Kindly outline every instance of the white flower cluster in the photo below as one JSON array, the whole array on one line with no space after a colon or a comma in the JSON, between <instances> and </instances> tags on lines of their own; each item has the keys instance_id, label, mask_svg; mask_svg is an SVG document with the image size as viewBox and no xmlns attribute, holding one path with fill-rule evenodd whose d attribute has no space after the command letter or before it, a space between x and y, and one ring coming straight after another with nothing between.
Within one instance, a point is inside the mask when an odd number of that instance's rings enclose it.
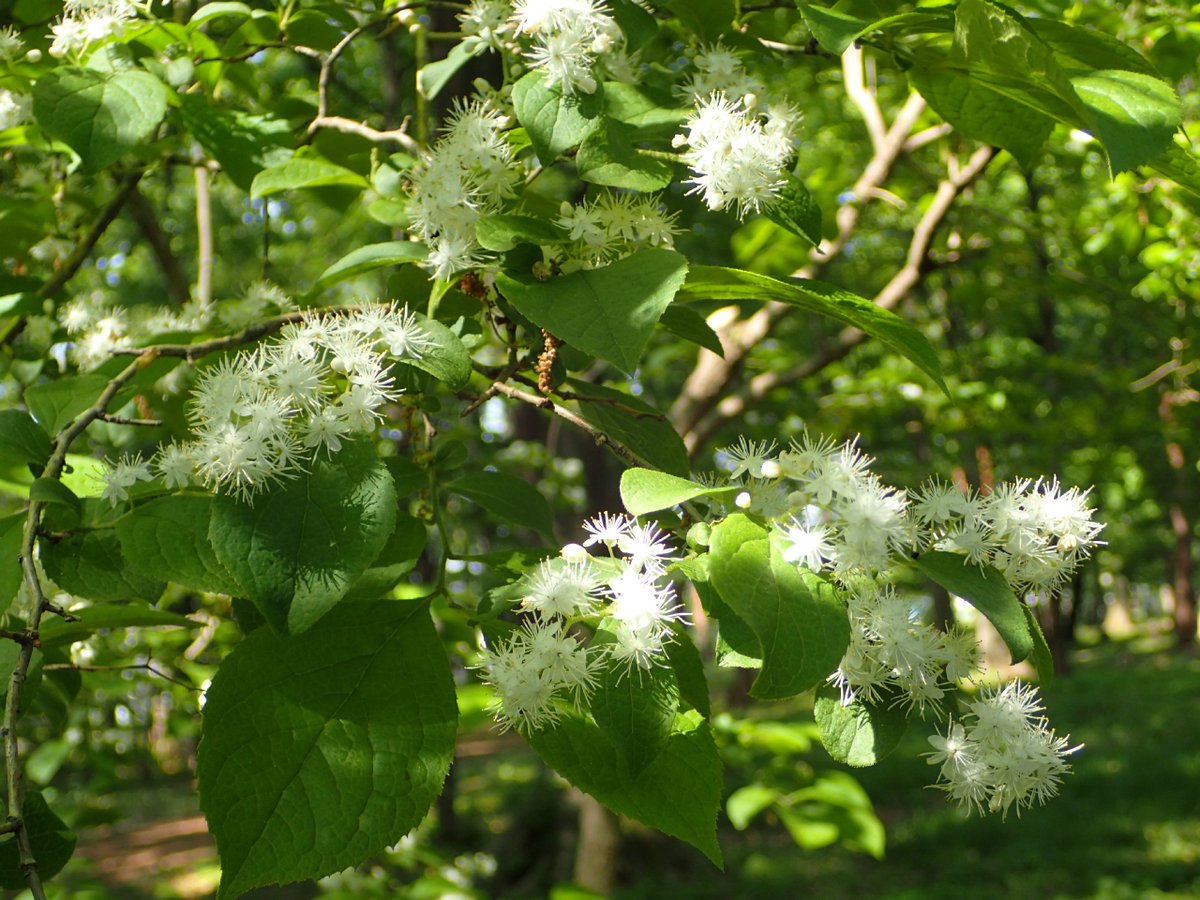
<instances>
[{"instance_id":1,"label":"white flower cluster","mask_svg":"<svg viewBox=\"0 0 1200 900\"><path fill-rule=\"evenodd\" d=\"M623 36L616 22L608 13L603 0L516 0L513 17L518 33L532 35L534 42L527 55L533 66L546 72L546 82L549 86L560 85L563 94L569 95L579 91L592 94L599 86L593 70L598 56L622 55Z\"/></svg>"},{"instance_id":2,"label":"white flower cluster","mask_svg":"<svg viewBox=\"0 0 1200 900\"><path fill-rule=\"evenodd\" d=\"M718 41L715 45L700 47L691 60L694 71L684 88L696 104L716 93L721 93L727 96L742 97L752 94L759 95L763 92L763 85L748 73L742 62L741 56Z\"/></svg>"},{"instance_id":3,"label":"white flower cluster","mask_svg":"<svg viewBox=\"0 0 1200 900\"><path fill-rule=\"evenodd\" d=\"M483 252L475 237L475 223L482 216L499 212L505 199L515 196L511 149L502 133L508 119L485 103L477 100L457 106L442 136L437 142L428 158L413 169L410 175L409 214L415 231L430 247L429 263L441 279L483 262Z\"/></svg>"},{"instance_id":4,"label":"white flower cluster","mask_svg":"<svg viewBox=\"0 0 1200 900\"><path fill-rule=\"evenodd\" d=\"M695 186L688 193L700 193L710 210L720 210L735 205L740 218L748 211L759 211L763 205L774 200L785 183L785 170L795 153L794 136L800 117L799 112L788 103L771 104L762 112L754 94L732 99L719 90L700 100L685 126L685 132L675 136L675 147L687 147L681 158L695 174L686 182Z\"/></svg>"},{"instance_id":5,"label":"white flower cluster","mask_svg":"<svg viewBox=\"0 0 1200 900\"><path fill-rule=\"evenodd\" d=\"M120 37L127 22L135 16L139 7L128 0L66 0L62 17L51 28L54 39L49 49L50 56L60 59L70 54L81 54L92 44L104 41L111 37Z\"/></svg>"},{"instance_id":6,"label":"white flower cluster","mask_svg":"<svg viewBox=\"0 0 1200 900\"><path fill-rule=\"evenodd\" d=\"M933 481L914 496L913 515L928 530L933 547L964 554L969 562L996 566L1015 589L1033 591L1054 590L1069 580L1080 559L1087 556L1098 543L1097 536L1104 526L1092 520L1092 511L1086 506L1087 492L1074 487L1063 491L1056 479L1022 479L998 486L990 495L964 494L952 486Z\"/></svg>"},{"instance_id":7,"label":"white flower cluster","mask_svg":"<svg viewBox=\"0 0 1200 900\"><path fill-rule=\"evenodd\" d=\"M489 51L500 51L510 46L515 34L515 25L512 21L513 10L508 0L473 0L457 16L460 26L460 30L464 36L463 44L474 56Z\"/></svg>"},{"instance_id":8,"label":"white flower cluster","mask_svg":"<svg viewBox=\"0 0 1200 900\"><path fill-rule=\"evenodd\" d=\"M195 483L248 500L271 483L293 476L324 451L336 453L349 435L371 432L380 416L380 407L397 396L388 364L389 358L417 358L431 343L425 329L406 308L371 307L342 316L313 314L284 327L277 339L214 364L203 371L194 390L189 412L195 436L190 442L163 446L150 463L169 490ZM104 495L114 506L128 498L127 488L149 476L147 463L122 460L107 475Z\"/></svg>"},{"instance_id":9,"label":"white flower cluster","mask_svg":"<svg viewBox=\"0 0 1200 900\"><path fill-rule=\"evenodd\" d=\"M962 721L949 723L946 735L936 734L928 738L935 751L926 754L930 765L940 765L938 787L968 812L1000 812L1005 815L1015 805L1018 814L1036 801L1040 804L1056 795L1063 776L1071 770L1065 758L1082 746L1069 747L1068 738L1058 737L1043 716L1044 708L1035 687L1012 681L1002 687L984 689L969 705L969 713Z\"/></svg>"},{"instance_id":10,"label":"white flower cluster","mask_svg":"<svg viewBox=\"0 0 1200 900\"><path fill-rule=\"evenodd\" d=\"M32 101L29 95L10 91L0 87L0 132L15 127L24 123L31 116Z\"/></svg>"},{"instance_id":11,"label":"white flower cluster","mask_svg":"<svg viewBox=\"0 0 1200 900\"><path fill-rule=\"evenodd\" d=\"M852 442L841 444L805 433L778 455L774 444L741 440L723 452L735 465L731 476L745 483L734 504L767 519L784 559L816 573L828 573L847 593L852 642L832 679L846 704L857 698L875 702L897 691L904 703L937 709L947 686L973 672L978 653L973 640L957 631L945 633L915 620L910 605L898 599L890 587L891 571L899 562L933 547L963 553L965 563L997 563L1017 588L1050 589L1062 583L1097 544L1100 528L1085 504L1086 492L1060 489L1057 482L1020 480L997 487L989 496L965 495L946 485L930 484L911 502L905 492L885 485L870 470L873 461Z\"/></svg>"},{"instance_id":12,"label":"white flower cluster","mask_svg":"<svg viewBox=\"0 0 1200 900\"><path fill-rule=\"evenodd\" d=\"M643 247L674 248L675 215L663 212L656 198L605 192L576 204L563 200L556 224L567 231L573 244L557 262L564 272L597 267L624 257Z\"/></svg>"},{"instance_id":13,"label":"white flower cluster","mask_svg":"<svg viewBox=\"0 0 1200 900\"><path fill-rule=\"evenodd\" d=\"M567 544L559 558L545 561L524 578L521 609L530 614L523 627L498 646L485 648L480 668L497 693L492 710L503 729L536 730L556 721L564 701L582 707L594 686L598 670L608 658L628 667L644 669L653 666L672 637L671 624L685 617L670 583L664 583L665 567L672 553L663 533L653 524L642 525L625 516L602 514L584 524L589 536L583 544ZM601 545L608 551L606 557L594 558L586 547ZM585 644L583 626L595 632L591 645Z\"/></svg>"}]
</instances>

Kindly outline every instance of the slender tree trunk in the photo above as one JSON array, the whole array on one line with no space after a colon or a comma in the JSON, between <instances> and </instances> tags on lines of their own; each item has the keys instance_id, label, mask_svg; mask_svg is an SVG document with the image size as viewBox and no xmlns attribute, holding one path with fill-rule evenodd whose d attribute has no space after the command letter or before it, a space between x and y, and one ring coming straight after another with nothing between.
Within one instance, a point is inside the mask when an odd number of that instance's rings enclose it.
<instances>
[{"instance_id":1,"label":"slender tree trunk","mask_svg":"<svg viewBox=\"0 0 1200 900\"><path fill-rule=\"evenodd\" d=\"M616 866L619 856L619 825L617 817L589 795L580 793L579 798L579 836L575 856L573 880L579 886L604 896L611 896L616 880Z\"/></svg>"},{"instance_id":2,"label":"slender tree trunk","mask_svg":"<svg viewBox=\"0 0 1200 900\"><path fill-rule=\"evenodd\" d=\"M1197 642L1197 605L1193 579L1192 524L1185 508L1177 503L1170 507L1170 518L1175 540L1173 559L1173 582L1175 599L1174 610L1174 632L1180 646L1191 646Z\"/></svg>"}]
</instances>

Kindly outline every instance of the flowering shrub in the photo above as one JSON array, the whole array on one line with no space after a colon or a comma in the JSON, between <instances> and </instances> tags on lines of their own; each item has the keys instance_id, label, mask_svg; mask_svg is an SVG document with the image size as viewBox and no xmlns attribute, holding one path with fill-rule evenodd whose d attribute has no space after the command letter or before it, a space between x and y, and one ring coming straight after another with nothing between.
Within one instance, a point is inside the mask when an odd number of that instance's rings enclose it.
<instances>
[{"instance_id":1,"label":"flowering shrub","mask_svg":"<svg viewBox=\"0 0 1200 900\"><path fill-rule=\"evenodd\" d=\"M4 728L8 822L0 839L0 885L45 897L43 883L69 862L75 840L29 773L32 704L73 703L85 654L64 647L107 629L199 628L208 633L176 661L188 671L224 621L241 634L206 687L195 777L222 862L221 898L353 867L416 828L441 791L454 755L462 683L486 684L498 728L515 730L562 776L606 806L695 846L718 866L722 775L704 663L755 670L751 696L770 701L813 692L816 726L832 758L870 765L894 747L908 719L928 722L940 788L969 812L1017 812L1056 794L1073 749L1049 727L1034 687L1019 683L967 693L978 664L974 635L925 625L908 585L916 571L964 598L996 626L1013 655L1047 674L1050 657L1029 601L1060 589L1100 541L1086 492L1043 475L972 492L934 480L910 492L883 484L858 446L806 433L784 447L743 439L723 453L728 475L693 479L689 453L703 443L691 412L732 397L745 352L783 315L817 315L846 326L845 347L870 337L949 393L934 346L893 310L899 296L870 298L809 276L847 247L861 210L899 158L950 135L985 145L950 159L916 231L904 273L919 271L940 216L1003 150L1028 163L1057 124L1094 133L1115 172L1146 166L1200 192L1195 160L1171 139L1183 117L1173 92L1135 51L1098 34L981 0L866 19L806 2L787 9L740 9L731 0L473 0L462 9L411 3L68 1L14 5L14 23L0 30L0 149L5 155L0 322L6 369L0 414L0 460L16 513L0 520L0 602L10 660ZM553 508L530 482L483 460L505 402L535 407L616 454L625 509L598 513L560 552ZM872 148L861 178L827 192L840 206L827 222L799 167L810 100L788 92L794 73L840 60L849 98L864 111ZM731 225L767 215L813 265L788 280L712 265L683 253L717 213ZM126 211L159 263L172 303L134 295L96 248ZM340 114L377 71L374 42L405 59L402 97L374 125ZM304 254L280 266L271 219L301 196L350 224L307 234ZM670 420L640 395L649 347L697 362ZM865 85L861 45L899 64L913 91L890 125ZM470 450L440 434L480 409L483 423ZM392 239L342 248L343 232L366 224ZM248 254L255 272L245 288L219 278ZM696 645L691 625L716 622L715 645ZM187 267L175 256L190 221Z\"/></svg>"}]
</instances>

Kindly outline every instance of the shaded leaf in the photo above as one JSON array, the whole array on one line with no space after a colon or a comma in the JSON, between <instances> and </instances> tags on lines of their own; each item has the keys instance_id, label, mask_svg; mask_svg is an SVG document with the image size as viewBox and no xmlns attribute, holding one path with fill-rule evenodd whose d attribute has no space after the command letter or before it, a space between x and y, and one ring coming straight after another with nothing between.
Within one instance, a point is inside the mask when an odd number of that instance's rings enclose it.
<instances>
[{"instance_id":1,"label":"shaded leaf","mask_svg":"<svg viewBox=\"0 0 1200 900\"><path fill-rule=\"evenodd\" d=\"M73 855L76 843L76 836L50 808L40 792L26 790L23 795L22 819L37 866L37 870L43 881L51 879L65 867ZM26 881L20 863L20 856L15 838L9 834L0 844L0 888L15 890L26 888Z\"/></svg>"},{"instance_id":2,"label":"shaded leaf","mask_svg":"<svg viewBox=\"0 0 1200 900\"><path fill-rule=\"evenodd\" d=\"M71 612L77 620L69 622L58 618L47 619L41 626L41 647L46 648L69 645L102 631L126 628L172 627L197 628L201 623L178 614L139 603L126 604L98 604Z\"/></svg>"},{"instance_id":3,"label":"shaded leaf","mask_svg":"<svg viewBox=\"0 0 1200 900\"><path fill-rule=\"evenodd\" d=\"M90 169L100 169L114 162L154 130L162 120L167 108L167 89L155 76L144 70L134 69L105 72L63 65L37 78L32 90L34 115L45 132L70 146Z\"/></svg>"},{"instance_id":4,"label":"shaded leaf","mask_svg":"<svg viewBox=\"0 0 1200 900\"><path fill-rule=\"evenodd\" d=\"M539 532L549 540L554 542L553 523L553 513L547 500L533 485L521 478L501 472L481 471L467 474L445 483L445 489L468 499L495 515L505 520Z\"/></svg>"},{"instance_id":5,"label":"shaded leaf","mask_svg":"<svg viewBox=\"0 0 1200 900\"><path fill-rule=\"evenodd\" d=\"M969 602L991 621L1009 648L1014 663L1024 660L1034 651L1035 641L1023 609L1024 603L1018 599L1000 571L990 566L969 565L963 555L944 551L929 551L917 558L916 565L921 572L952 593Z\"/></svg>"},{"instance_id":6,"label":"shaded leaf","mask_svg":"<svg viewBox=\"0 0 1200 900\"><path fill-rule=\"evenodd\" d=\"M52 446L50 438L28 413L15 409L0 410L0 459L26 463L38 469L43 468L50 457Z\"/></svg>"},{"instance_id":7,"label":"shaded leaf","mask_svg":"<svg viewBox=\"0 0 1200 900\"><path fill-rule=\"evenodd\" d=\"M618 814L627 816L697 847L716 865L721 866L721 852L716 837L716 820L721 798L721 763L706 721L695 711L679 716L676 728L657 757L638 776L630 773L619 751L601 729L573 712L566 712L556 725L532 732L526 738L541 757L567 780Z\"/></svg>"},{"instance_id":8,"label":"shaded leaf","mask_svg":"<svg viewBox=\"0 0 1200 900\"><path fill-rule=\"evenodd\" d=\"M907 730L908 720L902 709L894 703L871 704L858 699L844 706L837 690L826 686L818 690L814 708L814 717L820 730L821 742L835 760L856 767L875 765L896 747Z\"/></svg>"},{"instance_id":9,"label":"shaded leaf","mask_svg":"<svg viewBox=\"0 0 1200 900\"><path fill-rule=\"evenodd\" d=\"M686 446L664 415L639 398L607 387L575 379L569 379L568 383L576 395L576 402L580 415L589 423L630 450L647 463L672 474L686 475L690 470Z\"/></svg>"}]
</instances>

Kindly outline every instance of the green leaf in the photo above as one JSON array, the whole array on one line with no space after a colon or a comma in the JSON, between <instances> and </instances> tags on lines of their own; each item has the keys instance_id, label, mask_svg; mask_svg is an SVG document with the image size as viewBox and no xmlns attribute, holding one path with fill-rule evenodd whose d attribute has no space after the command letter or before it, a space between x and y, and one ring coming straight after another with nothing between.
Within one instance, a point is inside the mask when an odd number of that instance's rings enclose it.
<instances>
[{"instance_id":1,"label":"green leaf","mask_svg":"<svg viewBox=\"0 0 1200 900\"><path fill-rule=\"evenodd\" d=\"M56 435L68 425L82 412L91 406L107 385L107 378L94 374L85 374L32 385L25 390L25 402L33 416L48 434Z\"/></svg>"},{"instance_id":2,"label":"green leaf","mask_svg":"<svg viewBox=\"0 0 1200 900\"><path fill-rule=\"evenodd\" d=\"M818 43L823 49L840 56L858 37L872 29L871 23L840 11L804 2L796 2L803 20Z\"/></svg>"},{"instance_id":3,"label":"green leaf","mask_svg":"<svg viewBox=\"0 0 1200 900\"><path fill-rule=\"evenodd\" d=\"M226 900L259 886L321 877L354 865L392 845L419 823L442 787L453 756L457 717L453 679L444 650L424 604L381 601L344 604L304 635L284 637L262 628L253 632L226 657L207 692L197 769L201 804L218 847L223 872L219 897Z\"/></svg>"},{"instance_id":4,"label":"green leaf","mask_svg":"<svg viewBox=\"0 0 1200 900\"><path fill-rule=\"evenodd\" d=\"M923 334L898 316L849 291L815 280L797 280L788 282L736 269L706 266L692 266L687 282L678 293L677 301L706 300L746 300L760 302L776 301L838 320L861 330L912 362L933 379L940 388L948 394L936 353Z\"/></svg>"},{"instance_id":5,"label":"green leaf","mask_svg":"<svg viewBox=\"0 0 1200 900\"><path fill-rule=\"evenodd\" d=\"M527 132L536 154L543 165L549 165L566 150L580 144L602 121L600 116L603 105L602 88L593 94L576 94L564 96L558 86L546 87L543 74L539 69L528 73L513 85L512 100L518 120Z\"/></svg>"},{"instance_id":6,"label":"green leaf","mask_svg":"<svg viewBox=\"0 0 1200 900\"><path fill-rule=\"evenodd\" d=\"M708 43L714 42L730 29L737 14L736 0L666 0L665 4L678 18L688 31L694 32L701 41Z\"/></svg>"},{"instance_id":7,"label":"green leaf","mask_svg":"<svg viewBox=\"0 0 1200 900\"><path fill-rule=\"evenodd\" d=\"M1137 72L1152 76L1157 74L1153 65L1138 53L1134 48L1110 35L1084 27L1073 26L1050 17L1035 17L1024 20L1039 38L1052 49L1060 64L1075 63L1086 70L1115 69Z\"/></svg>"},{"instance_id":8,"label":"green leaf","mask_svg":"<svg viewBox=\"0 0 1200 900\"><path fill-rule=\"evenodd\" d=\"M631 515L638 516L672 507L698 497L727 495L741 489L737 486L714 487L662 472L639 468L630 468L621 473L620 492L623 504Z\"/></svg>"},{"instance_id":9,"label":"green leaf","mask_svg":"<svg viewBox=\"0 0 1200 900\"><path fill-rule=\"evenodd\" d=\"M425 522L401 512L397 518L396 528L376 560L351 587L343 601L374 600L388 596L404 576L414 569L427 543L428 535ZM401 508L407 506L406 502L401 501Z\"/></svg>"},{"instance_id":10,"label":"green leaf","mask_svg":"<svg viewBox=\"0 0 1200 900\"><path fill-rule=\"evenodd\" d=\"M661 190L671 183L674 173L673 165L640 150L633 144L637 137L633 129L618 122L608 121L604 127L593 129L580 145L575 161L580 179L590 183L645 192Z\"/></svg>"},{"instance_id":11,"label":"green leaf","mask_svg":"<svg viewBox=\"0 0 1200 900\"><path fill-rule=\"evenodd\" d=\"M1136 72L1115 70L1102 70L1072 78L1072 84L1087 110L1087 126L1105 147L1113 175L1154 160L1171 145L1173 134L1182 122L1182 108L1172 88L1157 78Z\"/></svg>"},{"instance_id":12,"label":"green leaf","mask_svg":"<svg viewBox=\"0 0 1200 900\"><path fill-rule=\"evenodd\" d=\"M263 170L254 177L250 192L252 198L259 198L289 190L339 185L361 188L367 188L367 180L355 172L322 159L306 158L293 158Z\"/></svg>"},{"instance_id":13,"label":"green leaf","mask_svg":"<svg viewBox=\"0 0 1200 900\"><path fill-rule=\"evenodd\" d=\"M630 773L622 755L603 730L573 712L566 712L556 725L532 732L526 738L541 757L568 781L610 809L697 847L717 866L721 865L721 852L716 837L716 819L721 797L721 763L706 721L696 712L683 713L676 721L676 728L657 757L638 775Z\"/></svg>"},{"instance_id":14,"label":"green leaf","mask_svg":"<svg viewBox=\"0 0 1200 900\"><path fill-rule=\"evenodd\" d=\"M1007 150L1024 169L1032 168L1041 149L1054 127L1054 120L972 78L954 70L913 68L908 74L913 85L934 110L966 137Z\"/></svg>"},{"instance_id":15,"label":"green leaf","mask_svg":"<svg viewBox=\"0 0 1200 900\"><path fill-rule=\"evenodd\" d=\"M125 558L130 566L146 577L159 577L193 590L234 595L240 592L240 585L218 559L210 543L209 535L214 508L219 501L210 494L176 494L159 498L138 506L117 523L116 532Z\"/></svg>"},{"instance_id":16,"label":"green leaf","mask_svg":"<svg viewBox=\"0 0 1200 900\"><path fill-rule=\"evenodd\" d=\"M537 217L511 214L481 216L475 223L476 239L484 248L499 252L506 252L523 243L537 245L546 245L562 243L568 239L568 234L552 222Z\"/></svg>"},{"instance_id":17,"label":"green leaf","mask_svg":"<svg viewBox=\"0 0 1200 900\"><path fill-rule=\"evenodd\" d=\"M43 503L51 503L65 506L75 514L76 520L82 516L82 504L80 498L59 480L47 477L38 477L30 485L29 496L31 500L37 500Z\"/></svg>"},{"instance_id":18,"label":"green leaf","mask_svg":"<svg viewBox=\"0 0 1200 900\"><path fill-rule=\"evenodd\" d=\"M256 176L267 167L281 163L292 156L291 128L285 120L263 115L252 115L216 104L211 98L201 94L179 93L178 98L180 114L184 125L210 157L219 163L222 170L239 189L249 192ZM199 9L198 13L220 4L210 4Z\"/></svg>"},{"instance_id":19,"label":"green leaf","mask_svg":"<svg viewBox=\"0 0 1200 900\"><path fill-rule=\"evenodd\" d=\"M75 533L55 542L43 537L39 542L40 559L48 576L64 590L75 595L98 601L127 601L132 599L157 600L165 589L165 582L159 577L148 575L128 564L121 551L121 547L116 535L111 529Z\"/></svg>"},{"instance_id":20,"label":"green leaf","mask_svg":"<svg viewBox=\"0 0 1200 900\"><path fill-rule=\"evenodd\" d=\"M679 688L680 699L707 719L710 715L710 696L702 658L686 627L679 623L673 623L674 638L664 644L664 651Z\"/></svg>"},{"instance_id":21,"label":"green leaf","mask_svg":"<svg viewBox=\"0 0 1200 900\"><path fill-rule=\"evenodd\" d=\"M639 398L604 386L572 378L567 382L576 395L576 404L580 415L589 423L624 446L647 463L672 474L686 475L690 470L686 446L664 415Z\"/></svg>"},{"instance_id":22,"label":"green leaf","mask_svg":"<svg viewBox=\"0 0 1200 900\"><path fill-rule=\"evenodd\" d=\"M384 267L425 261L429 250L424 244L408 241L392 241L363 246L352 251L324 270L314 283L309 292L310 296L321 292L331 286L369 271Z\"/></svg>"},{"instance_id":23,"label":"green leaf","mask_svg":"<svg viewBox=\"0 0 1200 900\"><path fill-rule=\"evenodd\" d=\"M470 352L457 335L442 323L418 313L413 313L431 343L421 348L419 356L405 356L398 359L399 363L423 370L453 389L462 388L469 380L472 372Z\"/></svg>"},{"instance_id":24,"label":"green leaf","mask_svg":"<svg viewBox=\"0 0 1200 900\"><path fill-rule=\"evenodd\" d=\"M653 667L646 671L610 657L600 672L589 702L589 709L594 720L620 754L630 775L635 777L645 770L665 747L670 739L680 700L679 687L670 668ZM605 632L602 622L598 637L603 639Z\"/></svg>"},{"instance_id":25,"label":"green leaf","mask_svg":"<svg viewBox=\"0 0 1200 900\"><path fill-rule=\"evenodd\" d=\"M907 730L908 721L902 709L893 703L870 704L857 699L848 705L843 705L837 690L825 687L818 690L814 708L814 717L820 731L821 741L832 758L840 762L857 767L872 766L881 760L897 746Z\"/></svg>"},{"instance_id":26,"label":"green leaf","mask_svg":"<svg viewBox=\"0 0 1200 900\"><path fill-rule=\"evenodd\" d=\"M0 616L5 613L20 589L24 577L19 558L22 542L25 513L18 513L0 519Z\"/></svg>"},{"instance_id":27,"label":"green leaf","mask_svg":"<svg viewBox=\"0 0 1200 900\"><path fill-rule=\"evenodd\" d=\"M48 435L32 418L28 413L15 409L0 410L0 460L22 462L40 469L44 467L52 451L52 444Z\"/></svg>"},{"instance_id":28,"label":"green leaf","mask_svg":"<svg viewBox=\"0 0 1200 900\"><path fill-rule=\"evenodd\" d=\"M46 648L69 645L102 631L127 628L170 627L197 628L202 624L178 614L139 603L126 604L98 604L71 612L77 621L69 622L56 618L43 622L41 629L41 647Z\"/></svg>"},{"instance_id":29,"label":"green leaf","mask_svg":"<svg viewBox=\"0 0 1200 900\"><path fill-rule=\"evenodd\" d=\"M376 456L373 446L365 442L348 443L340 453L312 464L311 470L256 498L253 504L222 496L213 511L209 535L216 557L241 586L241 594L254 603L277 632L299 634L311 627L334 606L376 558L394 529L397 500L387 468Z\"/></svg>"},{"instance_id":30,"label":"green leaf","mask_svg":"<svg viewBox=\"0 0 1200 900\"><path fill-rule=\"evenodd\" d=\"M758 815L778 800L780 796L777 789L764 785L755 783L740 788L732 793L726 803L726 813L732 825L739 831L744 831Z\"/></svg>"},{"instance_id":31,"label":"green leaf","mask_svg":"<svg viewBox=\"0 0 1200 900\"><path fill-rule=\"evenodd\" d=\"M1035 640L1023 609L1024 605L1016 596L1000 571L993 567L967 564L963 555L942 551L930 551L917 558L916 565L921 572L952 593L969 602L991 621L1009 648L1013 664L1024 660L1035 650Z\"/></svg>"},{"instance_id":32,"label":"green leaf","mask_svg":"<svg viewBox=\"0 0 1200 900\"><path fill-rule=\"evenodd\" d=\"M1200 163L1195 156L1173 142L1164 153L1149 163L1149 167L1172 180L1196 196L1200 198Z\"/></svg>"},{"instance_id":33,"label":"green leaf","mask_svg":"<svg viewBox=\"0 0 1200 900\"><path fill-rule=\"evenodd\" d=\"M37 870L43 882L47 881L63 870L73 855L76 844L76 836L48 805L40 792L26 790L23 795L22 819L37 866ZM0 844L0 888L17 891L27 887L20 861L16 838L8 834Z\"/></svg>"},{"instance_id":34,"label":"green leaf","mask_svg":"<svg viewBox=\"0 0 1200 900\"><path fill-rule=\"evenodd\" d=\"M658 323L661 328L683 339L709 350L720 357L724 358L724 349L717 334L708 324L704 317L690 308L672 304L664 312Z\"/></svg>"},{"instance_id":35,"label":"green leaf","mask_svg":"<svg viewBox=\"0 0 1200 900\"><path fill-rule=\"evenodd\" d=\"M608 6L626 39L626 47L629 52L636 52L655 38L659 29L655 16L632 0L609 0Z\"/></svg>"},{"instance_id":36,"label":"green leaf","mask_svg":"<svg viewBox=\"0 0 1200 900\"><path fill-rule=\"evenodd\" d=\"M61 140L77 152L88 168L95 170L110 165L154 130L163 119L167 108L167 89L155 76L143 70L125 70L106 72L69 66L54 68L35 82L32 91L34 116L47 134Z\"/></svg>"},{"instance_id":37,"label":"green leaf","mask_svg":"<svg viewBox=\"0 0 1200 900\"><path fill-rule=\"evenodd\" d=\"M741 514L731 515L713 528L709 552L711 582L723 601L752 629L761 649L762 667L751 689L752 695L763 699L778 699L804 692L822 683L838 666L850 639L849 622L844 604L831 584L813 574L785 561L779 551L769 542L767 530Z\"/></svg>"},{"instance_id":38,"label":"green leaf","mask_svg":"<svg viewBox=\"0 0 1200 900\"><path fill-rule=\"evenodd\" d=\"M191 17L188 22L188 28L196 28L205 22L220 17L226 17L247 18L251 16L252 12L251 8L245 3L234 0L216 0L200 7Z\"/></svg>"},{"instance_id":39,"label":"green leaf","mask_svg":"<svg viewBox=\"0 0 1200 900\"><path fill-rule=\"evenodd\" d=\"M538 532L554 543L553 513L547 500L533 485L521 478L501 472L481 471L464 475L446 483L445 489L466 498L491 513L505 520Z\"/></svg>"},{"instance_id":40,"label":"green leaf","mask_svg":"<svg viewBox=\"0 0 1200 900\"><path fill-rule=\"evenodd\" d=\"M1030 657L1041 685L1048 685L1054 678L1054 665L1053 656L1041 626L1033 609L1027 604L1022 604L1022 610L1025 616L1028 628L1033 640L1033 649Z\"/></svg>"},{"instance_id":41,"label":"green leaf","mask_svg":"<svg viewBox=\"0 0 1200 900\"><path fill-rule=\"evenodd\" d=\"M604 82L604 112L609 119L634 128L639 139L658 137L670 138L680 130L680 125L690 116L690 109L674 105L674 99L668 95L658 97L641 87L620 82Z\"/></svg>"},{"instance_id":42,"label":"green leaf","mask_svg":"<svg viewBox=\"0 0 1200 900\"><path fill-rule=\"evenodd\" d=\"M462 67L474 57L469 48L463 43L459 42L453 46L444 58L427 64L420 69L417 75L417 88L426 99L434 99Z\"/></svg>"},{"instance_id":43,"label":"green leaf","mask_svg":"<svg viewBox=\"0 0 1200 900\"><path fill-rule=\"evenodd\" d=\"M537 325L586 353L608 360L629 373L635 369L658 320L684 282L688 264L685 257L670 250L653 249L641 251L607 266L576 272L541 283L530 276L519 279L501 272L496 282L515 308Z\"/></svg>"},{"instance_id":44,"label":"green leaf","mask_svg":"<svg viewBox=\"0 0 1200 900\"><path fill-rule=\"evenodd\" d=\"M802 181L789 172L786 176L786 183L775 200L764 208L763 212L772 221L815 246L819 244L822 238L822 216L820 208Z\"/></svg>"}]
</instances>

